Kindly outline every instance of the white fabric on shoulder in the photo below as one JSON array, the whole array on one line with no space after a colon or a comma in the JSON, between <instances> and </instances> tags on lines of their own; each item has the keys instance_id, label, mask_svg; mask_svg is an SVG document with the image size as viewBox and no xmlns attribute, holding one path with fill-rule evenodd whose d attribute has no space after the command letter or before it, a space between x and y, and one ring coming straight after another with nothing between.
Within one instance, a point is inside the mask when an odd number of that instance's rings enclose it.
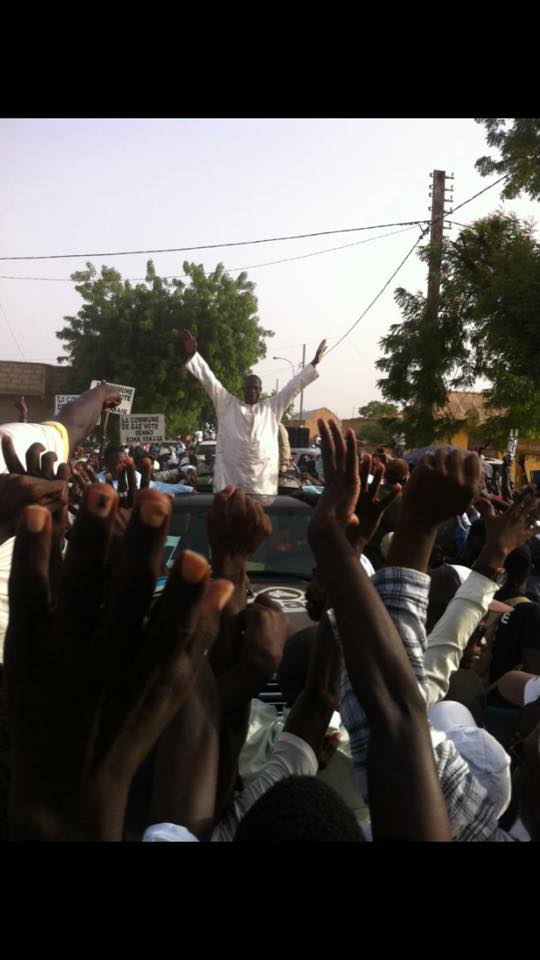
<instances>
[{"instance_id":1,"label":"white fabric on shoulder","mask_svg":"<svg viewBox=\"0 0 540 960\"><path fill-rule=\"evenodd\" d=\"M186 828L182 826L170 823L161 823L152 825L145 830L142 840L144 842L199 842L197 838Z\"/></svg>"},{"instance_id":2,"label":"white fabric on shoulder","mask_svg":"<svg viewBox=\"0 0 540 960\"><path fill-rule=\"evenodd\" d=\"M524 698L524 706L535 701L540 697L540 676L536 676L528 680L524 687L523 700Z\"/></svg>"}]
</instances>

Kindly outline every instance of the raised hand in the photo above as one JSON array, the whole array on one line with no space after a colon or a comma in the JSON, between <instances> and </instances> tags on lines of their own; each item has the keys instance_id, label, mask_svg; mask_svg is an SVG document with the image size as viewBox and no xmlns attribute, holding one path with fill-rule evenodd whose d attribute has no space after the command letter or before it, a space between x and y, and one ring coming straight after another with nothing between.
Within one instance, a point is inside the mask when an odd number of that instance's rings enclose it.
<instances>
[{"instance_id":1,"label":"raised hand","mask_svg":"<svg viewBox=\"0 0 540 960\"><path fill-rule=\"evenodd\" d=\"M272 533L272 525L270 519L259 503L248 496L242 491L231 485L215 495L212 506L207 517L207 529L209 542L213 557L234 556L249 559Z\"/></svg>"},{"instance_id":2,"label":"raised hand","mask_svg":"<svg viewBox=\"0 0 540 960\"><path fill-rule=\"evenodd\" d=\"M27 422L28 416L28 406L23 395L14 404L19 413L19 418L20 422Z\"/></svg>"},{"instance_id":3,"label":"raised hand","mask_svg":"<svg viewBox=\"0 0 540 960\"><path fill-rule=\"evenodd\" d=\"M320 362L325 353L327 349L327 341L323 340L318 347L314 358L311 362L312 365L315 366Z\"/></svg>"},{"instance_id":4,"label":"raised hand","mask_svg":"<svg viewBox=\"0 0 540 960\"><path fill-rule=\"evenodd\" d=\"M360 491L360 482L356 441L352 430L348 429L345 441L337 425L333 420L329 420L328 425L322 420L318 420L318 426L321 439L321 447L326 485L310 523L309 532L310 543L313 537L323 536L329 524L337 524L341 526L358 525L358 518L355 512Z\"/></svg>"},{"instance_id":5,"label":"raised hand","mask_svg":"<svg viewBox=\"0 0 540 960\"><path fill-rule=\"evenodd\" d=\"M125 509L132 509L134 505L137 492L137 483L135 466L133 458L127 456L123 465L118 474L118 493L121 505Z\"/></svg>"},{"instance_id":6,"label":"raised hand","mask_svg":"<svg viewBox=\"0 0 540 960\"><path fill-rule=\"evenodd\" d=\"M486 538L484 546L478 559L496 568L501 568L508 554L529 541L537 531L536 521L540 513L539 509L540 501L534 491L529 489L520 494L506 511L493 516L485 516L486 532Z\"/></svg>"},{"instance_id":7,"label":"raised hand","mask_svg":"<svg viewBox=\"0 0 540 960\"><path fill-rule=\"evenodd\" d=\"M309 743L318 757L320 767L325 768L338 746L339 738L334 734L328 735L328 727L333 712L338 709L340 700L340 680L343 667L343 659L340 644L325 614L319 623L313 645L304 689L293 705L285 726L285 731L292 733Z\"/></svg>"},{"instance_id":8,"label":"raised hand","mask_svg":"<svg viewBox=\"0 0 540 960\"><path fill-rule=\"evenodd\" d=\"M358 526L349 526L348 531L351 542L357 551L361 553L372 539L380 523L383 513L399 494L401 490L401 484L395 484L393 488L386 496L379 500L378 493L385 472L382 463L376 464L373 469L373 479L370 485L368 481L373 461L369 454L365 454L362 460L360 468L360 492L355 510L358 520Z\"/></svg>"},{"instance_id":9,"label":"raised hand","mask_svg":"<svg viewBox=\"0 0 540 960\"><path fill-rule=\"evenodd\" d=\"M59 466L55 479L52 467L57 458L53 452L45 453L45 448L39 444L33 444L26 453L26 470L22 465L15 452L12 439L5 434L2 438L2 450L9 473L0 476L0 526L8 537L13 535L20 515L25 506L32 504L39 504L51 511L55 516L55 523L64 530L65 526L68 491L66 482L69 476L69 468L64 464ZM43 454L40 466L40 452Z\"/></svg>"},{"instance_id":10,"label":"raised hand","mask_svg":"<svg viewBox=\"0 0 540 960\"><path fill-rule=\"evenodd\" d=\"M446 455L441 449L434 456L426 455L414 469L403 491L402 515L406 515L415 522L424 526L435 527L444 520L463 513L469 508L478 495L482 471L480 459L476 453L465 454L462 450L457 449Z\"/></svg>"},{"instance_id":11,"label":"raised hand","mask_svg":"<svg viewBox=\"0 0 540 960\"><path fill-rule=\"evenodd\" d=\"M187 329L183 331L182 338L184 349L186 353L188 361L197 351L197 341L195 336Z\"/></svg>"},{"instance_id":12,"label":"raised hand","mask_svg":"<svg viewBox=\"0 0 540 960\"><path fill-rule=\"evenodd\" d=\"M5 673L12 754L12 775L10 799L10 828L13 837L39 839L121 839L127 794L134 773L192 689L201 663L218 630L220 613L232 590L230 583L210 581L206 559L187 550L178 557L163 595L148 617L171 511L169 500L151 489L140 494L125 540L122 557L107 588L106 565L118 497L107 485L91 485L73 529L56 606L51 605L48 565L51 542L51 515L39 506L25 508L14 549L10 583L10 618L5 647Z\"/></svg>"},{"instance_id":13,"label":"raised hand","mask_svg":"<svg viewBox=\"0 0 540 960\"><path fill-rule=\"evenodd\" d=\"M121 395L118 389L105 381L103 381L97 389L101 390L103 397L103 406L102 408L104 412L116 408L121 402Z\"/></svg>"},{"instance_id":14,"label":"raised hand","mask_svg":"<svg viewBox=\"0 0 540 960\"><path fill-rule=\"evenodd\" d=\"M153 463L151 459L146 457L142 460L141 469L141 489L148 488L152 479L153 467Z\"/></svg>"}]
</instances>

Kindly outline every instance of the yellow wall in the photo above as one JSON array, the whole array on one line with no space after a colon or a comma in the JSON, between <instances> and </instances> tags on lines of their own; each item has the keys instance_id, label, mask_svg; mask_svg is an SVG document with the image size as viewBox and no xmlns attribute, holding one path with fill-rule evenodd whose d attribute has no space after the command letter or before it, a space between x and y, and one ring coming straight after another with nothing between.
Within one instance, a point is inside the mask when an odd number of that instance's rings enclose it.
<instances>
[{"instance_id":1,"label":"yellow wall","mask_svg":"<svg viewBox=\"0 0 540 960\"><path fill-rule=\"evenodd\" d=\"M540 471L540 440L524 440L517 445L516 458L521 454L525 452L525 468L529 480L534 471ZM468 450L469 438L467 430L460 430L449 442L454 445ZM512 473L512 478L516 483L516 462L514 462ZM500 451L498 455L501 460L505 451Z\"/></svg>"}]
</instances>

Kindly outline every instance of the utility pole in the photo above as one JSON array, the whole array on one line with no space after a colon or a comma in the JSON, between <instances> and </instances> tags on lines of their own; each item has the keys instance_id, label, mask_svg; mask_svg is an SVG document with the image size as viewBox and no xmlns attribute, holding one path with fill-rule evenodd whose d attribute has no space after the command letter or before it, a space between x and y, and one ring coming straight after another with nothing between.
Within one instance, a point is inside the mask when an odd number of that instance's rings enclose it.
<instances>
[{"instance_id":1,"label":"utility pole","mask_svg":"<svg viewBox=\"0 0 540 960\"><path fill-rule=\"evenodd\" d=\"M304 394L303 387L300 394L300 423L303 419L303 392ZM306 346L304 343L303 347L302 362L302 369L304 369L305 363L306 350Z\"/></svg>"},{"instance_id":2,"label":"utility pole","mask_svg":"<svg viewBox=\"0 0 540 960\"><path fill-rule=\"evenodd\" d=\"M440 294L442 247L445 225L443 218L450 212L445 210L446 192L446 181L447 177L445 171L434 170L431 175L432 181L430 194L432 199L431 212L431 220L426 307L424 321L425 330L423 368L427 380L426 385L427 393L431 393L437 377L439 359L438 352L439 345L437 324ZM431 416L435 416L435 405L431 404ZM426 396L427 406L430 402ZM453 180L453 174L448 179ZM448 198L452 203L452 197Z\"/></svg>"},{"instance_id":3,"label":"utility pole","mask_svg":"<svg viewBox=\"0 0 540 960\"><path fill-rule=\"evenodd\" d=\"M279 391L279 379L276 379L275 393L277 394Z\"/></svg>"},{"instance_id":4,"label":"utility pole","mask_svg":"<svg viewBox=\"0 0 540 960\"><path fill-rule=\"evenodd\" d=\"M444 220L445 186L446 176L445 171L434 170L432 174L432 196L429 267L427 295L427 314L436 321L440 286L441 260Z\"/></svg>"}]
</instances>

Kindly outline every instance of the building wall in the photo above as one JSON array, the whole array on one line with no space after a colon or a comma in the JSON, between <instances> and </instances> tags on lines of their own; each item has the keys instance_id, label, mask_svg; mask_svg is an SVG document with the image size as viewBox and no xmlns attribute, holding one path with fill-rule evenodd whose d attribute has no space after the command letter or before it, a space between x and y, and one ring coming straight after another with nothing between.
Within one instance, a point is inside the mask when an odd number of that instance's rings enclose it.
<instances>
[{"instance_id":1,"label":"building wall","mask_svg":"<svg viewBox=\"0 0 540 960\"><path fill-rule=\"evenodd\" d=\"M66 392L65 385L68 373L66 369L45 364L10 361L0 361L0 423L18 421L18 412L13 404L19 396L24 396L29 408L29 421L34 422L50 419L54 416L55 395Z\"/></svg>"},{"instance_id":2,"label":"building wall","mask_svg":"<svg viewBox=\"0 0 540 960\"><path fill-rule=\"evenodd\" d=\"M287 425L295 427L303 426L309 429L310 439L318 435L317 419L322 419L326 422L330 419L334 419L340 428L343 426L340 420L329 408L323 407L315 411L310 411L310 416L306 417L302 420L292 420L286 421Z\"/></svg>"}]
</instances>

